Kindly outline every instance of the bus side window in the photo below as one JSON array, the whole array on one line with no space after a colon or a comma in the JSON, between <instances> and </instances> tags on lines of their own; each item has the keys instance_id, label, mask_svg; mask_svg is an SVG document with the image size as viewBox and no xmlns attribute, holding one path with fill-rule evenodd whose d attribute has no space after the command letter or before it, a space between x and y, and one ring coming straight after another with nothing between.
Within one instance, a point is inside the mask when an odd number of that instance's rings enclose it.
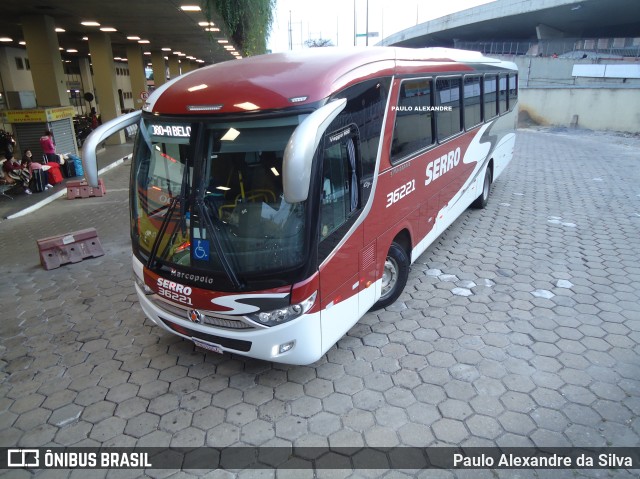
<instances>
[{"instance_id":1,"label":"bus side window","mask_svg":"<svg viewBox=\"0 0 640 479\"><path fill-rule=\"evenodd\" d=\"M466 76L464 79L464 115L465 129L471 129L482 122L481 86L481 76Z\"/></svg>"},{"instance_id":2,"label":"bus side window","mask_svg":"<svg viewBox=\"0 0 640 479\"><path fill-rule=\"evenodd\" d=\"M433 105L432 98L432 81L428 78L402 81L396 112L396 117L391 150L391 164L396 164L405 158L433 144L433 115L431 109Z\"/></svg>"},{"instance_id":3,"label":"bus side window","mask_svg":"<svg viewBox=\"0 0 640 479\"><path fill-rule=\"evenodd\" d=\"M499 109L500 115L504 113L509 109L508 103L507 91L508 93L507 86L507 76L503 74L499 74Z\"/></svg>"},{"instance_id":4,"label":"bus side window","mask_svg":"<svg viewBox=\"0 0 640 479\"><path fill-rule=\"evenodd\" d=\"M483 96L484 100L484 110L485 114L484 117L485 121L491 119L497 115L497 94L496 75L485 75L484 82Z\"/></svg>"},{"instance_id":5,"label":"bus side window","mask_svg":"<svg viewBox=\"0 0 640 479\"><path fill-rule=\"evenodd\" d=\"M321 222L320 236L323 240L346 222L359 205L359 190L356 165L356 156L355 143L353 137L347 137L339 141L328 144L324 150L321 210ZM329 138L334 135L329 135L326 142L329 143Z\"/></svg>"},{"instance_id":6,"label":"bus side window","mask_svg":"<svg viewBox=\"0 0 640 479\"><path fill-rule=\"evenodd\" d=\"M461 82L460 78L438 78L436 81L436 91L437 105L447 109L437 110L436 115L436 121L438 140L441 141L458 133L462 130L461 117L461 111L460 90Z\"/></svg>"},{"instance_id":7,"label":"bus side window","mask_svg":"<svg viewBox=\"0 0 640 479\"><path fill-rule=\"evenodd\" d=\"M516 74L511 73L509 76L509 108L512 109L515 105L517 101L518 93L518 88L517 81L518 79Z\"/></svg>"}]
</instances>

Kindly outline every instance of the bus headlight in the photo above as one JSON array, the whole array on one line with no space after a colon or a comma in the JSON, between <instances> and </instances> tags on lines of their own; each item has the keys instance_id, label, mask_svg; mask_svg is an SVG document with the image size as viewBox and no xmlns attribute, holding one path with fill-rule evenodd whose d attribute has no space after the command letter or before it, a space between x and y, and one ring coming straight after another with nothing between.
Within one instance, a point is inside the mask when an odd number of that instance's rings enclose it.
<instances>
[{"instance_id":1,"label":"bus headlight","mask_svg":"<svg viewBox=\"0 0 640 479\"><path fill-rule=\"evenodd\" d=\"M258 323L268 326L274 326L288 322L300 316L310 310L314 305L317 295L317 290L308 298L300 303L294 304L287 307L269 311L263 311L256 313L247 315L250 319Z\"/></svg>"}]
</instances>

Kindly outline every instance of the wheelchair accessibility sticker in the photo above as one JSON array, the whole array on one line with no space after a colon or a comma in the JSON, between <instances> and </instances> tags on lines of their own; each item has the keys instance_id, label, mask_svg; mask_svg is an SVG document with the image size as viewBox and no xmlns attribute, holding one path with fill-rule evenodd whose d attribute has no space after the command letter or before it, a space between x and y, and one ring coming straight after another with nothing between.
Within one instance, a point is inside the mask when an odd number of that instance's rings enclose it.
<instances>
[{"instance_id":1,"label":"wheelchair accessibility sticker","mask_svg":"<svg viewBox=\"0 0 640 479\"><path fill-rule=\"evenodd\" d=\"M209 241L202 239L193 239L192 247L193 249L192 253L194 259L201 261L209 261Z\"/></svg>"}]
</instances>

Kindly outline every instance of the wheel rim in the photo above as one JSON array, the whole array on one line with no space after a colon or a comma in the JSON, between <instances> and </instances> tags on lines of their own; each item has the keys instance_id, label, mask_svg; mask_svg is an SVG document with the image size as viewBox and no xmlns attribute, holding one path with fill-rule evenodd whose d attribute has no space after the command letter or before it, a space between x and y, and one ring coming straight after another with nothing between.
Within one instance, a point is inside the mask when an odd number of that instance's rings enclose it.
<instances>
[{"instance_id":1,"label":"wheel rim","mask_svg":"<svg viewBox=\"0 0 640 479\"><path fill-rule=\"evenodd\" d=\"M486 201L488 198L490 191L490 189L491 181L489 172L487 172L485 176L483 188L483 199Z\"/></svg>"},{"instance_id":2,"label":"wheel rim","mask_svg":"<svg viewBox=\"0 0 640 479\"><path fill-rule=\"evenodd\" d=\"M384 265L384 269L382 277L382 294L381 299L388 297L393 291L397 283L398 279L398 275L399 269L397 261L391 257L387 257Z\"/></svg>"}]
</instances>

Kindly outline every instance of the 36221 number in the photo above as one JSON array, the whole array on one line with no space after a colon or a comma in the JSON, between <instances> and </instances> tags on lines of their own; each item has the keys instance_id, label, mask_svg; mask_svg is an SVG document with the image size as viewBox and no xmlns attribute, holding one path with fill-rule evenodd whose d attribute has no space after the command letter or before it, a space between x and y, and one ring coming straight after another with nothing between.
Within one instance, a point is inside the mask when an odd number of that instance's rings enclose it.
<instances>
[{"instance_id":1,"label":"36221 number","mask_svg":"<svg viewBox=\"0 0 640 479\"><path fill-rule=\"evenodd\" d=\"M391 206L414 191L415 191L415 180L411 180L393 191L387 194L387 202L386 206L387 208Z\"/></svg>"}]
</instances>

